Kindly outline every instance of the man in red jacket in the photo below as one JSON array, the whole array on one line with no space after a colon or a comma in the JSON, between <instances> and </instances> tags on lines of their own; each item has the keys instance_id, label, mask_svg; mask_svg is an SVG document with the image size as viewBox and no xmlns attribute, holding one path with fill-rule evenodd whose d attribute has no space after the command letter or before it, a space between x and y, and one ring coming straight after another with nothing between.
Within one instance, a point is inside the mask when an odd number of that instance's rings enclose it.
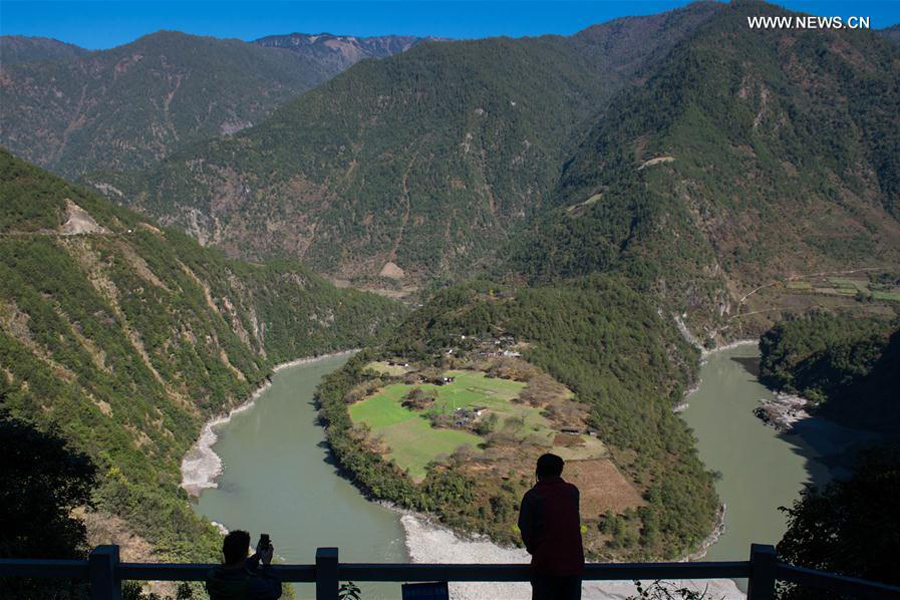
<instances>
[{"instance_id":1,"label":"man in red jacket","mask_svg":"<svg viewBox=\"0 0 900 600\"><path fill-rule=\"evenodd\" d=\"M580 496L578 488L560 478L565 464L562 458L553 454L545 454L538 458L536 472L538 483L523 496L518 523L522 538L527 550L532 556L532 600L581 600L581 577L584 565L579 506Z\"/></svg>"}]
</instances>

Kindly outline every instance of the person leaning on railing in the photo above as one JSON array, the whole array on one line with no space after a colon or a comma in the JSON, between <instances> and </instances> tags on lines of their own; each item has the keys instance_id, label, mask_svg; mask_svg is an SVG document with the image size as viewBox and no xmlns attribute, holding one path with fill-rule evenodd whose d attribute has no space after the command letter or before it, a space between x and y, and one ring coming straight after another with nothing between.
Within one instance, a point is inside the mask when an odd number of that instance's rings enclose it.
<instances>
[{"instance_id":1,"label":"person leaning on railing","mask_svg":"<svg viewBox=\"0 0 900 600\"><path fill-rule=\"evenodd\" d=\"M274 553L274 548L266 537L261 539L253 556L247 557L251 537L247 531L235 530L227 534L223 543L224 564L210 570L206 579L206 588L211 600L276 600L282 596L282 583L268 568Z\"/></svg>"},{"instance_id":2,"label":"person leaning on railing","mask_svg":"<svg viewBox=\"0 0 900 600\"><path fill-rule=\"evenodd\" d=\"M581 578L584 568L584 557L579 509L580 495L577 487L563 480L561 476L564 466L563 458L553 454L544 454L538 459L536 469L537 483L523 496L518 523L522 539L528 552L532 555L531 568L532 600L581 600Z\"/></svg>"}]
</instances>

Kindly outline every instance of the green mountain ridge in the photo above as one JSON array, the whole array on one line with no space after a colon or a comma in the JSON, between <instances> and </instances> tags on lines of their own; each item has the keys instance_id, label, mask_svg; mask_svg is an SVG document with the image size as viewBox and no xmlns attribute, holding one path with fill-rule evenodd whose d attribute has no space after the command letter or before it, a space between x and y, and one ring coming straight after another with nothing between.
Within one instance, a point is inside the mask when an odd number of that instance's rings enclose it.
<instances>
[{"instance_id":1,"label":"green mountain ridge","mask_svg":"<svg viewBox=\"0 0 900 600\"><path fill-rule=\"evenodd\" d=\"M96 493L101 511L121 519L163 557L209 561L216 557L217 533L195 516L180 484L179 464L206 420L245 400L271 373L272 365L299 357L367 345L396 319L401 306L384 298L352 290L339 290L301 265L284 261L256 265L228 259L176 231L159 229L150 221L0 151L0 384L3 410L42 429L55 428L99 465L103 483Z\"/></svg>"},{"instance_id":2,"label":"green mountain ridge","mask_svg":"<svg viewBox=\"0 0 900 600\"><path fill-rule=\"evenodd\" d=\"M104 173L90 180L124 190L120 199L234 255L255 257L277 255L300 256L322 274L366 282L380 275L408 284L494 273L536 283L610 271L626 273L637 288L655 294L670 313L680 315L702 338L756 335L771 324L784 303L768 294L770 286L800 274L891 266L900 260L900 135L897 49L870 31L753 31L745 24L748 14L790 14L764 3L697 4L663 15L623 19L588 29L574 36L421 45L399 56L358 66L276 112L268 121L228 139L202 143L167 160L149 175Z\"/></svg>"},{"instance_id":3,"label":"green mountain ridge","mask_svg":"<svg viewBox=\"0 0 900 600\"><path fill-rule=\"evenodd\" d=\"M144 169L181 147L212 137L232 133L262 121L282 104L336 75L364 54L355 55L346 48L324 46L325 51L288 50L263 44L196 36L170 31L159 31L117 48L95 52L75 52L60 42L8 37L0 39L4 59L0 65L0 100L3 106L0 142L20 157L72 178L100 169ZM387 46L380 54L399 51L405 46ZM39 51L49 44L58 60L50 60L50 50Z\"/></svg>"},{"instance_id":4,"label":"green mountain ridge","mask_svg":"<svg viewBox=\"0 0 900 600\"><path fill-rule=\"evenodd\" d=\"M50 38L21 36L0 36L0 65L8 65L47 61L58 61L74 59L88 55L90 51L81 47Z\"/></svg>"},{"instance_id":5,"label":"green mountain ridge","mask_svg":"<svg viewBox=\"0 0 900 600\"><path fill-rule=\"evenodd\" d=\"M765 296L749 292L792 275L865 267L888 267L900 262L900 69L897 50L869 32L829 31L754 31L745 26L747 14L782 13L779 9L755 3L730 5L703 24L650 73L643 87L619 93L566 165L557 188L547 196L556 207L536 220L530 232L517 240L505 270L537 283L579 277L595 272L624 272L637 288L655 294L673 314L687 314L692 329L734 338L757 330L755 324L736 315L772 307L753 304Z\"/></svg>"},{"instance_id":6,"label":"green mountain ridge","mask_svg":"<svg viewBox=\"0 0 900 600\"><path fill-rule=\"evenodd\" d=\"M572 37L502 38L465 42L420 44L404 53L378 62L365 61L281 109L264 123L227 139L202 143L169 158L147 176L107 173L89 177L96 186L112 185L124 193L119 199L186 230L202 241L243 256L287 255L301 257L319 271L344 277L375 277L389 262L398 265L412 281L469 272L473 264L492 254L539 210L544 196L556 184L566 154L573 150L583 125L618 90L633 81L637 67L662 55L698 24L722 8L716 3L701 3L664 15L625 19L591 28Z\"/></svg>"}]
</instances>

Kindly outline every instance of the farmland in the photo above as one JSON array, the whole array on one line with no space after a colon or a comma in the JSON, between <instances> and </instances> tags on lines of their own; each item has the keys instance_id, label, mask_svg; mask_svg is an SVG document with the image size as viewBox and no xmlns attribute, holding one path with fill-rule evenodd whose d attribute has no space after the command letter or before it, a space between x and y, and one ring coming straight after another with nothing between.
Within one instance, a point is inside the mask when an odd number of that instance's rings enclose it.
<instances>
[{"instance_id":1,"label":"farmland","mask_svg":"<svg viewBox=\"0 0 900 600\"><path fill-rule=\"evenodd\" d=\"M896 276L892 277L884 273L881 277L813 277L802 279L795 279L785 282L785 288L793 292L837 296L857 297L863 300L867 299L874 300L900 302L900 286L897 285Z\"/></svg>"},{"instance_id":2,"label":"farmland","mask_svg":"<svg viewBox=\"0 0 900 600\"><path fill-rule=\"evenodd\" d=\"M482 372L451 370L443 374L453 380L443 385L431 384L414 385L402 383L390 384L368 398L351 406L350 415L354 423L368 425L373 436L387 447L385 455L393 460L415 480L421 480L426 472L426 465L443 455L451 454L460 447L468 445L476 450L484 441L484 436L462 430L433 427L426 412L413 410L402 405L402 401L415 387L434 394L434 400L427 413L452 416L461 409L470 410L479 409L477 419L481 420L492 414L496 416L499 428L521 438L533 436L549 442L554 434L549 423L537 408L512 402L526 386L524 382L488 377Z\"/></svg>"}]
</instances>

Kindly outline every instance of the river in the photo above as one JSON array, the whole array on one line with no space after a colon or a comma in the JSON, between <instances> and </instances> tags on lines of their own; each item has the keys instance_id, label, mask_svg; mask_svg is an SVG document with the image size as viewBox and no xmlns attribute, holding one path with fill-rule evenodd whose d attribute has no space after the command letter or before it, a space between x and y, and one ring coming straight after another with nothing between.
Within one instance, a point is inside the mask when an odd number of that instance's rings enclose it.
<instances>
[{"instance_id":1,"label":"river","mask_svg":"<svg viewBox=\"0 0 900 600\"><path fill-rule=\"evenodd\" d=\"M513 551L491 552L462 541L451 551L449 533L436 532L407 516L401 525L400 514L367 500L330 464L322 430L316 423L316 412L310 400L321 377L346 362L344 355L280 370L251 409L237 413L218 430L219 438L213 447L225 466L217 487L203 491L195 510L227 528L247 528L255 538L261 532L271 533L279 557L290 563L311 563L318 546L339 546L342 560L353 562L405 562L409 560L403 525L418 538L409 542L417 561L441 562L462 557L476 563L479 554L506 562L519 562L524 558ZM697 435L700 455L709 468L722 473L716 489L727 506L725 532L709 550L706 560L746 560L751 542L776 543L786 527L778 507L790 505L806 481L826 481L846 445L860 438L856 433L811 418L798 425L801 435L784 435L765 425L751 413L761 399L773 395L756 381L757 347L747 345L708 354L701 370L701 386L688 397L689 407L681 414ZM398 597L397 586L364 587L366 599ZM312 592L310 585L298 588L304 598Z\"/></svg>"},{"instance_id":2,"label":"river","mask_svg":"<svg viewBox=\"0 0 900 600\"><path fill-rule=\"evenodd\" d=\"M341 477L329 461L323 430L316 422L316 411L312 403L313 392L322 377L345 363L348 356L340 356L282 369L274 375L272 384L258 399L251 409L237 413L218 430L219 438L213 447L225 466L216 487L203 492L196 505L197 511L227 528L250 530L254 543L260 532L270 533L278 557L291 564L313 563L316 547L339 547L341 560L349 562L408 562L403 533L397 513L365 499L347 479ZM366 598L388 598L383 586L368 586ZM297 588L299 598L315 594L311 585L301 584Z\"/></svg>"},{"instance_id":3,"label":"river","mask_svg":"<svg viewBox=\"0 0 900 600\"><path fill-rule=\"evenodd\" d=\"M700 373L701 385L688 398L689 406L681 415L697 436L699 455L708 468L722 474L716 485L721 500L726 504L725 531L709 549L704 560L747 560L751 543L777 544L786 529L785 515L777 508L791 505L806 483L822 484L842 469L846 449L869 438L870 434L845 428L819 418L809 418L798 423L791 434L781 433L766 425L752 413L762 399L773 399L773 393L758 382L758 347L748 344L707 354Z\"/></svg>"}]
</instances>

